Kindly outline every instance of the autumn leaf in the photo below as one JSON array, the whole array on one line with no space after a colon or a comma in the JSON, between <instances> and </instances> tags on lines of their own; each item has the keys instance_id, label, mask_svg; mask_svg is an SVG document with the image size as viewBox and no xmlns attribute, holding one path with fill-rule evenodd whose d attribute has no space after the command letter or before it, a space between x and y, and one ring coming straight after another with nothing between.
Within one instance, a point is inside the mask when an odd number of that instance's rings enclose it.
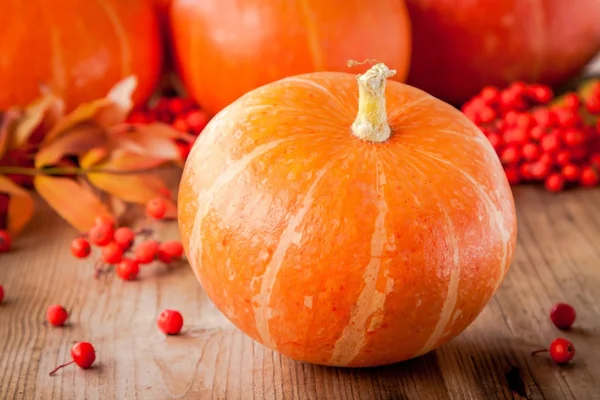
<instances>
[{"instance_id":1,"label":"autumn leaf","mask_svg":"<svg viewBox=\"0 0 600 400\"><path fill-rule=\"evenodd\" d=\"M34 203L33 199L28 192L17 185L11 180L1 175L0 176L0 192L8 194L9 198L8 213L8 231L13 235L18 235L32 217L34 212Z\"/></svg>"},{"instance_id":2,"label":"autumn leaf","mask_svg":"<svg viewBox=\"0 0 600 400\"><path fill-rule=\"evenodd\" d=\"M94 226L95 220L98 216L111 216L109 209L92 190L73 179L69 178L44 176L39 174L34 180L34 185L37 191L44 200L64 219L75 228L82 232L88 231Z\"/></svg>"},{"instance_id":3,"label":"autumn leaf","mask_svg":"<svg viewBox=\"0 0 600 400\"><path fill-rule=\"evenodd\" d=\"M0 161L9 149L12 134L14 127L18 122L21 116L20 112L14 109L10 109L5 112L0 112Z\"/></svg>"},{"instance_id":4,"label":"autumn leaf","mask_svg":"<svg viewBox=\"0 0 600 400\"><path fill-rule=\"evenodd\" d=\"M44 141L46 143L50 142L67 133L78 125L85 122L91 122L105 128L120 124L125 120L133 105L131 96L137 84L137 80L134 76L130 76L119 82L111 90L104 98L81 104L73 111L58 122L45 136Z\"/></svg>"},{"instance_id":5,"label":"autumn leaf","mask_svg":"<svg viewBox=\"0 0 600 400\"><path fill-rule=\"evenodd\" d=\"M49 89L42 87L42 93L41 97L35 100L25 108L23 115L15 129L14 133L12 137L11 147L16 148L22 147L29 139L33 133L42 125L40 129L47 129L55 124L64 115L64 102L59 98L52 94Z\"/></svg>"},{"instance_id":6,"label":"autumn leaf","mask_svg":"<svg viewBox=\"0 0 600 400\"><path fill-rule=\"evenodd\" d=\"M94 149L102 148L108 146L108 139L105 130L94 124L88 122L84 122L75 128L69 131L69 133L58 137L54 140L43 145L35 156L35 166L39 168L44 166L51 165L57 162L65 156L82 156Z\"/></svg>"}]
</instances>

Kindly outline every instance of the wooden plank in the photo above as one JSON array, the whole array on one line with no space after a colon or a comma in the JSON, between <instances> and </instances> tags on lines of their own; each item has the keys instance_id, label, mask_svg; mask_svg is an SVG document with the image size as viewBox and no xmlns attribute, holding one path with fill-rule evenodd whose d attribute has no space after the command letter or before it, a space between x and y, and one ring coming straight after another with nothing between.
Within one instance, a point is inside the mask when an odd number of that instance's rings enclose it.
<instances>
[{"instance_id":1,"label":"wooden plank","mask_svg":"<svg viewBox=\"0 0 600 400\"><path fill-rule=\"evenodd\" d=\"M0 256L0 282L6 289L6 298L0 309L0 399L47 399L70 398L101 399L353 399L600 399L600 190L580 190L554 195L535 188L515 189L519 221L518 249L510 273L497 294L472 326L454 340L436 351L414 360L387 367L367 369L341 369L320 367L291 361L263 348L240 333L214 309L187 265L168 271L157 265L143 269L139 282L123 282L112 276L98 280L91 278L91 266L72 257L67 249L74 232L40 202L35 220L16 242L17 250ZM68 360L71 344L79 340L91 341L97 349L97 367L84 371L72 366L51 377L47 374L53 367ZM532 350L546 346L558 335L573 340L577 353L574 362L565 368L553 365L547 355L530 356ZM178 308L185 317L185 335L165 338L155 327L155 317L164 308ZM557 301L565 301L575 306L578 312L577 327L569 332L560 332L550 322L547 311ZM52 328L43 324L46 307L54 303L64 304L71 312L70 325L64 328ZM177 237L176 224L170 223L159 232L162 238Z\"/></svg>"}]
</instances>

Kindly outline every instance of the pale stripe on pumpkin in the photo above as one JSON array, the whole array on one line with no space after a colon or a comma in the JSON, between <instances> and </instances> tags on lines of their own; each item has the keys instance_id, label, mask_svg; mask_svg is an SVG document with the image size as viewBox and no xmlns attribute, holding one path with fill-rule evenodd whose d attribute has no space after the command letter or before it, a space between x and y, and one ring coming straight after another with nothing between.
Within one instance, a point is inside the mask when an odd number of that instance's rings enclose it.
<instances>
[{"instance_id":1,"label":"pale stripe on pumpkin","mask_svg":"<svg viewBox=\"0 0 600 400\"><path fill-rule=\"evenodd\" d=\"M363 275L364 286L350 315L350 321L335 344L332 356L329 361L331 364L348 365L363 349L366 344L367 322L375 313L383 310L387 296L393 288L393 283L386 282L386 292L377 291L376 286L381 267L384 248L388 241L387 232L385 228L385 221L388 211L388 206L385 197L384 187L387 182L381 163L377 161L377 175L376 190L379 197L377 204L378 214L375 220L375 227L371 239L371 257Z\"/></svg>"},{"instance_id":2,"label":"pale stripe on pumpkin","mask_svg":"<svg viewBox=\"0 0 600 400\"><path fill-rule=\"evenodd\" d=\"M467 180L479 194L485 205L486 210L488 214L495 222L499 231L503 247L503 252L499 267L500 271L495 284L495 290L498 287L506 270L508 262L508 251L510 236L510 231L505 225L503 215L501 211L497 209L491 198L487 193L486 188L467 172L453 164L435 155L417 148L413 148L413 150L423 155L439 162L452 168L462 175Z\"/></svg>"},{"instance_id":3,"label":"pale stripe on pumpkin","mask_svg":"<svg viewBox=\"0 0 600 400\"><path fill-rule=\"evenodd\" d=\"M272 340L269 329L269 323L271 310L269 306L270 304L273 286L276 280L288 250L292 244L299 243L298 234L296 230L301 224L306 214L315 200L314 193L320 181L331 167L332 161L331 161L316 173L316 176L309 189L303 197L300 208L295 214L290 216L287 224L283 232L280 237L279 242L271 258L268 263L262 276L260 290L258 294L253 298L253 304L256 328L263 342L267 347L276 348L276 344Z\"/></svg>"},{"instance_id":4,"label":"pale stripe on pumpkin","mask_svg":"<svg viewBox=\"0 0 600 400\"><path fill-rule=\"evenodd\" d=\"M193 256L189 262L196 268L192 268L198 277L197 271L202 267L202 223L217 192L232 181L238 174L245 170L252 161L279 146L298 138L297 136L292 136L280 139L257 146L254 150L237 160L230 163L213 183L210 187L192 187L197 198L197 207L194 222L189 242L190 252ZM190 159L195 163L203 161L203 157L195 157ZM192 175L189 181L193 184L197 182ZM187 168L190 171L194 171L196 166Z\"/></svg>"}]
</instances>

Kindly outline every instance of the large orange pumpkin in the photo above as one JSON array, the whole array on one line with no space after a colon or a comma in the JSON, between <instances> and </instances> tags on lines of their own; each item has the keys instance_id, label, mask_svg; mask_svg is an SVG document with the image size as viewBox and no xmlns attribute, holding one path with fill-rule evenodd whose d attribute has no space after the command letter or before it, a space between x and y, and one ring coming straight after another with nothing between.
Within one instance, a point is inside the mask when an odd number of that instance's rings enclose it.
<instances>
[{"instance_id":1,"label":"large orange pumpkin","mask_svg":"<svg viewBox=\"0 0 600 400\"><path fill-rule=\"evenodd\" d=\"M10 0L2 4L2 34L0 38L0 110L16 105L25 105L40 95L39 85L44 84L64 98L68 111L83 102L103 97L121 79L132 74L137 76L138 86L133 96L134 102L139 105L151 95L160 76L163 52L157 16L152 4L147 0L110 0L96 1L62 0L53 1L41 0Z\"/></svg>"},{"instance_id":2,"label":"large orange pumpkin","mask_svg":"<svg viewBox=\"0 0 600 400\"><path fill-rule=\"evenodd\" d=\"M380 63L357 79L352 73L320 72L285 78L250 92L221 111L209 124L194 145L183 172L178 199L180 233L191 267L213 303L240 329L255 340L294 359L333 366L374 366L397 362L426 353L460 333L475 319L500 285L511 264L516 238L516 219L512 193L495 152L480 130L459 111L422 91L395 81L384 82L391 73Z\"/></svg>"},{"instance_id":3,"label":"large orange pumpkin","mask_svg":"<svg viewBox=\"0 0 600 400\"><path fill-rule=\"evenodd\" d=\"M512 80L519 80L556 85L564 82L578 73L600 49L600 0L581 0L577 1L555 0L528 1L520 0L471 0L467 1L447 0L406 0L413 27L413 57L408 83L418 87L441 99L457 104L464 102L486 85L507 86Z\"/></svg>"},{"instance_id":4,"label":"large orange pumpkin","mask_svg":"<svg viewBox=\"0 0 600 400\"><path fill-rule=\"evenodd\" d=\"M258 0L172 0L171 25L176 64L186 89L207 111L214 114L249 90L284 77L303 73L326 70L346 70L346 60L351 59L359 60L370 58L396 66L398 72L395 79L402 80L406 77L410 61L410 23L403 0L372 0L367 2L360 0L292 0L280 1ZM364 68L357 67L350 72L364 72Z\"/></svg>"}]
</instances>

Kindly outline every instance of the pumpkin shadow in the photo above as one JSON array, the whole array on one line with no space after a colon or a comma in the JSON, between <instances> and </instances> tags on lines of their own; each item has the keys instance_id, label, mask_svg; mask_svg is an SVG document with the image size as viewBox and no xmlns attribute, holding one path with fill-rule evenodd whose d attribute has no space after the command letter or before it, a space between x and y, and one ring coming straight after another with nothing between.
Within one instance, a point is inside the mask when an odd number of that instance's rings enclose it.
<instances>
[{"instance_id":1,"label":"pumpkin shadow","mask_svg":"<svg viewBox=\"0 0 600 400\"><path fill-rule=\"evenodd\" d=\"M496 398L498 385L505 387L509 393L517 393L521 395L527 391L525 383L530 377L524 379L524 365L520 365L520 359L500 347L492 346L488 349L474 348L468 340L457 340L458 338L437 349L421 356L397 363L378 367L358 368L350 368L314 366L315 375L322 375L325 380L339 381L340 385L361 398L372 398L374 393L383 399L448 398L449 391L455 391L457 387L464 388L463 396L468 393L476 398Z\"/></svg>"}]
</instances>

